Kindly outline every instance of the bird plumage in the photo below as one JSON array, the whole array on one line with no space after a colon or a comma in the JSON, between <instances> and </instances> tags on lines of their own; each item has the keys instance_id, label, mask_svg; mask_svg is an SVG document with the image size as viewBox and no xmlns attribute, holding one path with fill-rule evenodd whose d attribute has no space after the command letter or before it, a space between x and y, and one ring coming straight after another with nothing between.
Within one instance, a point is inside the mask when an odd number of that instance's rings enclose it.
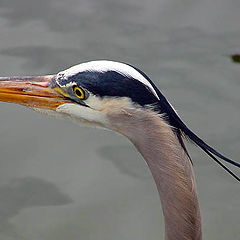
<instances>
[{"instance_id":1,"label":"bird plumage","mask_svg":"<svg viewBox=\"0 0 240 240\"><path fill-rule=\"evenodd\" d=\"M177 112L147 75L137 68L127 64L110 61L102 60L84 63L74 66L55 75L40 77L25 77L4 78L0 79L0 101L12 102L28 106L46 113L52 113L92 126L97 126L109 129L124 135L134 144L147 162L157 186L162 204L165 221L165 240L172 240L181 239L186 240L201 240L201 220L199 204L191 160L184 142L184 136L188 137L234 177L240 182L240 179L216 157L240 168L240 164L224 156L211 147L188 128L181 119Z\"/></svg>"},{"instance_id":2,"label":"bird plumage","mask_svg":"<svg viewBox=\"0 0 240 240\"><path fill-rule=\"evenodd\" d=\"M190 130L184 123L174 108L147 75L139 69L128 64L104 60L98 60L100 61L95 61L79 64L57 74L55 78L52 81L53 87L57 86L60 88L65 90L73 100L79 103L83 103L87 105L87 101L80 101L71 94L72 88L76 85L82 87L89 95L89 97L94 96L101 98L115 98L126 97L130 99L132 103L143 107L151 107L156 112L164 115L166 121L174 128L174 133L177 135L179 142L189 156L183 140L183 135L187 136L192 141L205 151L209 156L229 173L236 179L240 181L239 177L237 176L228 168L215 157L216 156L225 161L240 168L240 164L224 156L211 147Z\"/></svg>"}]
</instances>

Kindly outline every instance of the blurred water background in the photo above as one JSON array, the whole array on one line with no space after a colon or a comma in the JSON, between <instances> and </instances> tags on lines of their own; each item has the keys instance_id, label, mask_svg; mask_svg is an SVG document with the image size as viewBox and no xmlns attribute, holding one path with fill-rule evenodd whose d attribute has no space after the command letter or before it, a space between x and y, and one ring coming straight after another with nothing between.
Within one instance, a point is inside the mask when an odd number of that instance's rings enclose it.
<instances>
[{"instance_id":1,"label":"blurred water background","mask_svg":"<svg viewBox=\"0 0 240 240\"><path fill-rule=\"evenodd\" d=\"M0 0L0 75L37 75L54 73L81 62L97 59L109 59L131 63L146 72L175 107L189 127L223 153L240 162L240 65L233 63L230 58L231 54L240 53L240 2L232 0L137 0L17 0ZM163 221L158 193L150 173L141 156L125 138L110 132L97 129L82 128L70 122L41 115L21 106L0 103L0 240L71 240L75 239L92 240L152 240L163 239ZM239 184L221 169L200 150L189 144L188 147L194 162L203 220L204 239L219 240L240 240L240 197Z\"/></svg>"}]
</instances>

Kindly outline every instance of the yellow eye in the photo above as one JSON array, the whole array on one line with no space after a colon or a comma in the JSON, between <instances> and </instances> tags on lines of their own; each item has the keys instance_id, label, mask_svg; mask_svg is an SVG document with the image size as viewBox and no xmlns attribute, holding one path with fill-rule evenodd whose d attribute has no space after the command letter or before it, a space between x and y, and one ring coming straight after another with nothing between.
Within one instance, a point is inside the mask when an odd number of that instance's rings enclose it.
<instances>
[{"instance_id":1,"label":"yellow eye","mask_svg":"<svg viewBox=\"0 0 240 240\"><path fill-rule=\"evenodd\" d=\"M77 87L74 87L73 91L76 97L80 99L85 99L85 91L84 93L83 89L80 89L82 88L75 86Z\"/></svg>"}]
</instances>

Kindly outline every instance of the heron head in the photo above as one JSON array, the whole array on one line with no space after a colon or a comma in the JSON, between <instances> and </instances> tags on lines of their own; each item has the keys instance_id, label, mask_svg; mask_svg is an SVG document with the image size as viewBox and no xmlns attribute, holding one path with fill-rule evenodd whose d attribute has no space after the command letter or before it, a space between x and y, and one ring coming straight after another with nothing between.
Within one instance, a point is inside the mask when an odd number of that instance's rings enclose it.
<instances>
[{"instance_id":1,"label":"heron head","mask_svg":"<svg viewBox=\"0 0 240 240\"><path fill-rule=\"evenodd\" d=\"M39 77L22 77L4 78L0 80L0 101L12 102L28 106L45 113L52 113L64 116L75 120L93 125L108 127L106 115L110 112L114 112L123 111L127 108L135 108L139 107L143 108L156 103L160 100L156 90L157 89L148 77L138 69L127 64L111 61L102 60L100 61L93 61L84 63L74 66L55 75L51 75Z\"/></svg>"}]
</instances>

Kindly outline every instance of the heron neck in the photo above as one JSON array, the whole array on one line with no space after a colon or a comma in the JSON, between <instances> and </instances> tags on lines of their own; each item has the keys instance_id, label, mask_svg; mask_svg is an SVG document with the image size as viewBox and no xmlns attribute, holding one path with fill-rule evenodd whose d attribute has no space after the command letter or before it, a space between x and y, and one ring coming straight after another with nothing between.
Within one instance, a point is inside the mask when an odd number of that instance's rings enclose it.
<instances>
[{"instance_id":1,"label":"heron neck","mask_svg":"<svg viewBox=\"0 0 240 240\"><path fill-rule=\"evenodd\" d=\"M169 125L158 115L150 111L149 112L139 109L128 109L120 114L114 114L109 118L116 130L129 138L144 158L146 161L151 171L157 187L161 201L165 223L165 240L202 240L201 229L201 221L199 203L196 189L194 173L190 161Z\"/></svg>"}]
</instances>

